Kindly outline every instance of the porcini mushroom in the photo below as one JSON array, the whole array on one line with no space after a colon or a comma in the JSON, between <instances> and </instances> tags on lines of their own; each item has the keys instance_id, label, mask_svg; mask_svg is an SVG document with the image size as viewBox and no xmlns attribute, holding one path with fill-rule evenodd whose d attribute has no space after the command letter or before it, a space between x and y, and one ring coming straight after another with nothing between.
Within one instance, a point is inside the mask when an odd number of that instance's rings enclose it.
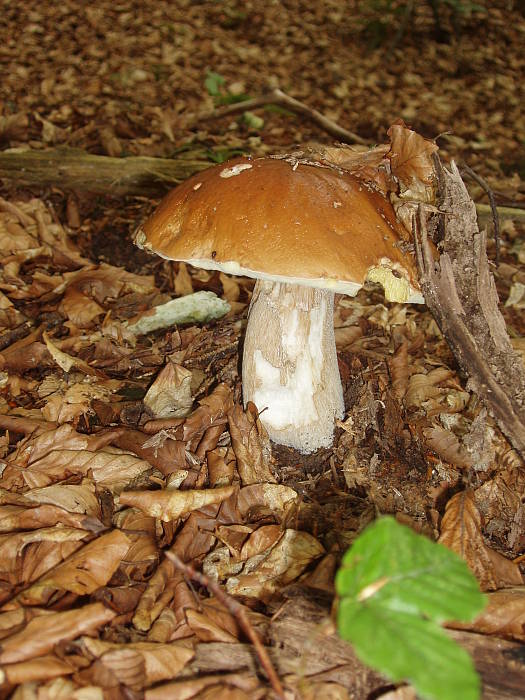
<instances>
[{"instance_id":1,"label":"porcini mushroom","mask_svg":"<svg viewBox=\"0 0 525 700\"><path fill-rule=\"evenodd\" d=\"M392 206L382 195L356 177L340 169L315 162L272 157L255 159L239 158L197 174L170 192L135 235L136 244L161 256L200 267L256 278L244 342L242 373L244 403L253 401L272 441L295 448L304 454L332 445L336 419L344 415L343 393L338 367L333 326L334 293L355 295L367 279L382 283L387 300L402 302L422 302L413 259L399 246L406 234L396 219Z\"/></svg>"}]
</instances>

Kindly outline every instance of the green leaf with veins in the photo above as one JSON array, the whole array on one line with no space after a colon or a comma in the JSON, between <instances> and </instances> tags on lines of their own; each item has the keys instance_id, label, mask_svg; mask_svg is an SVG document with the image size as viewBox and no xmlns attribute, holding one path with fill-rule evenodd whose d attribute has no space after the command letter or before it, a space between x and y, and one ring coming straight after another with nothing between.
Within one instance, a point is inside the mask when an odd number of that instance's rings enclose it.
<instances>
[{"instance_id":1,"label":"green leaf with veins","mask_svg":"<svg viewBox=\"0 0 525 700\"><path fill-rule=\"evenodd\" d=\"M447 636L439 624L447 620L470 621L484 608L485 600L474 577L463 560L442 545L431 541L396 522L393 517L382 517L365 530L346 553L336 577L336 587L340 600L338 612L338 629L341 637L353 643L356 653L364 662L389 676L393 681L408 680L420 696L429 700L476 700L480 695L480 682L469 655Z\"/></svg>"}]
</instances>

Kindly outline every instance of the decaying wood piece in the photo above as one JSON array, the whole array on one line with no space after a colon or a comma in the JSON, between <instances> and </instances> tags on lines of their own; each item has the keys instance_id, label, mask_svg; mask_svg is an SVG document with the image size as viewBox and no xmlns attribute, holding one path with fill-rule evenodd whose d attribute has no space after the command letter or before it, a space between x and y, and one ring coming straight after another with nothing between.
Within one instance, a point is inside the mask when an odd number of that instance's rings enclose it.
<instances>
[{"instance_id":1,"label":"decaying wood piece","mask_svg":"<svg viewBox=\"0 0 525 700\"><path fill-rule=\"evenodd\" d=\"M425 300L450 346L461 368L469 378L470 384L492 413L502 431L516 450L525 458L525 367L519 354L512 348L503 317L498 308L499 300L486 253L486 233L479 231L476 219L476 210L454 162L449 172L436 159L435 164L439 190L438 214L420 205L416 222L416 250L421 277L420 281ZM438 261L434 261L428 239L430 232L439 230L442 238L440 246L442 252Z\"/></svg>"},{"instance_id":2,"label":"decaying wood piece","mask_svg":"<svg viewBox=\"0 0 525 700\"><path fill-rule=\"evenodd\" d=\"M340 639L331 628L326 608L304 597L298 596L284 605L269 626L267 632L271 645L268 649L270 656L285 684L295 681L339 683L346 688L350 697L363 698L383 687L389 685L389 681L362 663L355 654L351 645ZM483 683L483 700L516 700L521 697L525 681L525 662L523 658L523 645L470 632L448 630L448 634L471 654ZM189 674L248 670L257 673L257 663L252 646L244 644L206 643L197 646L195 659L188 665L183 673Z\"/></svg>"},{"instance_id":3,"label":"decaying wood piece","mask_svg":"<svg viewBox=\"0 0 525 700\"><path fill-rule=\"evenodd\" d=\"M78 149L59 148L42 151L28 150L12 150L0 152L0 177L19 185L53 186L70 190L79 190L118 196L127 195L156 195L168 190L197 172L210 166L210 161L195 159L170 159L147 157L131 157L121 158L93 155Z\"/></svg>"}]
</instances>

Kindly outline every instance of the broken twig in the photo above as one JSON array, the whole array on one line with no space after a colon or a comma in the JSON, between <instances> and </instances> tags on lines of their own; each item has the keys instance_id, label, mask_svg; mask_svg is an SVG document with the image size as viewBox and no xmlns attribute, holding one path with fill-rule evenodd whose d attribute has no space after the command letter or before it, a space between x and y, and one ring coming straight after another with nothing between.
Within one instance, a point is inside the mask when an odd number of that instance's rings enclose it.
<instances>
[{"instance_id":1,"label":"broken twig","mask_svg":"<svg viewBox=\"0 0 525 700\"><path fill-rule=\"evenodd\" d=\"M191 128L193 124L206 120L221 118L249 110L255 109L269 105L274 105L282 107L296 114L302 115L319 126L326 132L344 143L355 143L363 145L371 145L367 141L358 135L342 127L318 111L309 107L305 104L276 88L268 93L260 96L232 104L188 116L185 122L186 128Z\"/></svg>"},{"instance_id":2,"label":"broken twig","mask_svg":"<svg viewBox=\"0 0 525 700\"><path fill-rule=\"evenodd\" d=\"M525 368L520 356L512 348L503 317L498 308L499 301L495 284L486 255L486 234L477 228L475 205L470 198L456 166L452 162L450 171L444 169L436 158L435 168L440 188L439 210L444 217L444 237L441 244L443 251L438 261L434 260L428 240L427 221L432 215L420 206L415 222L415 242L421 287L427 304L463 371L469 378L470 383L492 413L501 430L521 456L525 456Z\"/></svg>"},{"instance_id":3,"label":"broken twig","mask_svg":"<svg viewBox=\"0 0 525 700\"><path fill-rule=\"evenodd\" d=\"M266 674L275 693L281 700L285 700L284 691L281 682L266 650L259 637L250 622L243 607L237 601L226 594L217 583L208 577L182 561L178 556L171 552L166 552L166 557L172 562L174 566L186 576L204 587L216 597L224 606L237 620L243 631L252 643L259 659L260 663Z\"/></svg>"}]
</instances>

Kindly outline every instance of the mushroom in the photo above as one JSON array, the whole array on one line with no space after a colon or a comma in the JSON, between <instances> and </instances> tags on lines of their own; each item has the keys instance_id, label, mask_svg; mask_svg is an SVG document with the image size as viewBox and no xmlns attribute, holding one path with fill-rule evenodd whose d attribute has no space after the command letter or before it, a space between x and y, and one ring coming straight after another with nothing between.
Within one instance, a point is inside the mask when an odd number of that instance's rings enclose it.
<instances>
[{"instance_id":1,"label":"mushroom","mask_svg":"<svg viewBox=\"0 0 525 700\"><path fill-rule=\"evenodd\" d=\"M389 201L369 185L337 167L288 157L239 158L196 174L169 193L135 235L135 244L166 258L256 279L244 341L242 375L244 403L254 402L271 439L305 454L333 444L335 421L344 415L343 393L338 367L333 324L334 293L355 295L367 279L383 284L387 300L401 302L423 302L412 256L402 251L406 232L398 222Z\"/></svg>"}]
</instances>

